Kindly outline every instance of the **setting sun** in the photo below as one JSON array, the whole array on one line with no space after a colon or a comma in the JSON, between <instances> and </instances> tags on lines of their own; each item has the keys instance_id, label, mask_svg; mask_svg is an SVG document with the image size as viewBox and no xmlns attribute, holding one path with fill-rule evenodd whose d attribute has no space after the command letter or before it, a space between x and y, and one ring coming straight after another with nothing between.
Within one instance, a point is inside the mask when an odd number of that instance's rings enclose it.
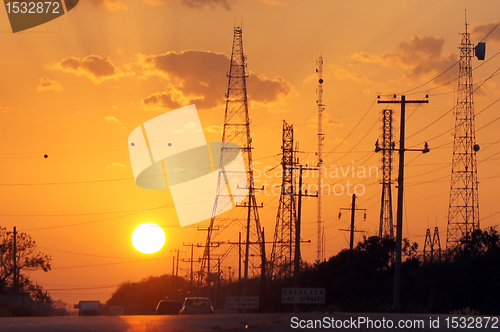
<instances>
[{"instance_id":1,"label":"setting sun","mask_svg":"<svg viewBox=\"0 0 500 332\"><path fill-rule=\"evenodd\" d=\"M136 227L132 235L132 243L135 249L142 253L146 254L150 254L154 253L158 251L162 248L165 243L166 238L163 229L156 224L147 222L149 223L144 223Z\"/></svg>"}]
</instances>

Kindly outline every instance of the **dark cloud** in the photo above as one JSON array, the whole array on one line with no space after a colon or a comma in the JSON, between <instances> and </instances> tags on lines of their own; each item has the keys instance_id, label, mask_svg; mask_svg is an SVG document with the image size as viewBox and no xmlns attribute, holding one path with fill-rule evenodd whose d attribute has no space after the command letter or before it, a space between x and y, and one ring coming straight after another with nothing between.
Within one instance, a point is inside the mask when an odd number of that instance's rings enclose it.
<instances>
[{"instance_id":1,"label":"dark cloud","mask_svg":"<svg viewBox=\"0 0 500 332\"><path fill-rule=\"evenodd\" d=\"M277 78L269 79L263 76L258 76L253 74L248 77L247 81L248 93L250 99L261 102L266 103L271 103L277 101L278 98L283 97L289 94L290 90L290 85L285 81L281 78Z\"/></svg>"},{"instance_id":2,"label":"dark cloud","mask_svg":"<svg viewBox=\"0 0 500 332\"><path fill-rule=\"evenodd\" d=\"M472 28L472 34L471 32L472 37L481 40L486 36L488 35L487 39L485 41L487 42L491 42L495 44L500 45L500 27L497 26L498 22L496 23L492 23L474 24Z\"/></svg>"},{"instance_id":3,"label":"dark cloud","mask_svg":"<svg viewBox=\"0 0 500 332\"><path fill-rule=\"evenodd\" d=\"M458 54L454 53L443 54L442 51L445 40L442 38L438 38L431 36L420 37L419 35L412 35L410 42L401 42L397 50L388 52L380 56L375 55L368 53L358 53L354 54L353 58L355 62L374 63L386 66L399 66L409 69L404 78L410 80L414 80L417 78L430 79L445 71L455 64L458 60ZM438 77L434 82L440 84L454 79L456 75L456 71L450 70Z\"/></svg>"},{"instance_id":4,"label":"dark cloud","mask_svg":"<svg viewBox=\"0 0 500 332\"><path fill-rule=\"evenodd\" d=\"M455 63L458 59L458 55L454 53L442 54L442 49L445 42L443 38L438 38L430 36L421 37L417 35L413 35L410 42L404 42L400 43L398 50L393 52L389 52L383 55L382 59L395 63L399 63L411 68L409 73L405 76L409 78L416 77L431 78L429 77L443 72ZM452 79L456 76L455 72L450 71L435 81L439 83Z\"/></svg>"},{"instance_id":5,"label":"dark cloud","mask_svg":"<svg viewBox=\"0 0 500 332\"><path fill-rule=\"evenodd\" d=\"M65 59L53 66L55 68L85 76L86 76L98 83L108 79L118 78L125 75L122 71L113 64L109 57L102 58L96 55L91 55L80 60L79 58L71 57Z\"/></svg>"},{"instance_id":6,"label":"dark cloud","mask_svg":"<svg viewBox=\"0 0 500 332\"><path fill-rule=\"evenodd\" d=\"M143 99L142 101L145 106L150 106L174 109L181 107L181 104L178 102L173 100L173 98L171 94L163 92L158 92L160 93L155 93Z\"/></svg>"},{"instance_id":7,"label":"dark cloud","mask_svg":"<svg viewBox=\"0 0 500 332\"><path fill-rule=\"evenodd\" d=\"M227 90L228 79L226 75L229 68L229 59L225 54L202 51L186 51L180 53L170 52L165 54L148 56L139 55L139 63L144 69L147 75L160 75L168 81L169 87L166 91L149 96L143 100L144 105L151 106L176 107L193 103L199 108L211 108L224 103L224 94ZM247 82L249 99L259 102L266 103L276 102L279 98L287 95L290 91L290 85L281 78L268 78L250 73Z\"/></svg>"}]
</instances>

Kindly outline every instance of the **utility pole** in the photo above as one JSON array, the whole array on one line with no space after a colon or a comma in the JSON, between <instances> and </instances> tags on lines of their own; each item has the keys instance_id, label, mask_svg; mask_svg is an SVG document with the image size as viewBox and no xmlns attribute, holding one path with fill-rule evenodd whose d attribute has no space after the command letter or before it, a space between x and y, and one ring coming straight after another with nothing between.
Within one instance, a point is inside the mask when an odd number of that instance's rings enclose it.
<instances>
[{"instance_id":1,"label":"utility pole","mask_svg":"<svg viewBox=\"0 0 500 332\"><path fill-rule=\"evenodd\" d=\"M221 270L221 261L220 256L217 261L217 269L218 267L217 276L217 299L216 304L217 302L217 308L220 308L220 288Z\"/></svg>"},{"instance_id":2,"label":"utility pole","mask_svg":"<svg viewBox=\"0 0 500 332\"><path fill-rule=\"evenodd\" d=\"M267 261L266 263L265 245L269 243L275 244L272 242L266 242L264 235L264 229L263 227L262 232L263 235L261 243L251 242L248 244L252 245L261 244L264 249L261 255L261 260L260 285L260 292L259 290L260 298L260 305L261 311L264 310L265 292L266 271ZM241 241L241 233L239 233L239 242L233 242L229 241L228 244L241 246L241 244L246 243ZM238 251L240 252L239 259L240 264L239 269L239 283L241 283L241 250ZM251 257L256 257L253 253Z\"/></svg>"},{"instance_id":3,"label":"utility pole","mask_svg":"<svg viewBox=\"0 0 500 332\"><path fill-rule=\"evenodd\" d=\"M396 258L395 263L393 308L394 312L400 312L401 308L400 296L401 286L401 274L402 252L402 241L403 219L404 166L404 155L406 151L419 151L423 153L428 153L430 150L427 143L425 143L424 149L405 149L405 112L406 104L411 103L428 103L429 99L421 100L406 100L405 95L402 95L400 100L395 100L396 96L394 94L394 99L385 101L381 100L379 95L378 104L401 104L400 135L399 149L392 148L390 149L398 150L399 154L398 185L397 226L396 224ZM375 152L383 151L385 149L380 147L377 140Z\"/></svg>"},{"instance_id":4,"label":"utility pole","mask_svg":"<svg viewBox=\"0 0 500 332\"><path fill-rule=\"evenodd\" d=\"M265 305L266 301L265 297L266 293L266 265L267 265L265 249L265 237L264 226L262 229L262 247L263 249L261 255L262 253L261 262L262 262L261 267L260 288L260 312L263 313L265 312Z\"/></svg>"},{"instance_id":5,"label":"utility pole","mask_svg":"<svg viewBox=\"0 0 500 332\"><path fill-rule=\"evenodd\" d=\"M301 241L300 237L301 231L301 222L302 200L302 196L311 197L317 197L317 193L313 195L307 194L307 190L305 193L302 192L303 176L302 174L304 170L315 170L319 169L315 167L311 168L300 165L299 168L299 180L298 197L297 218L295 230L295 245L294 268L294 287L297 288L299 287L300 275L300 266L301 256L300 245ZM298 308L294 305L296 310Z\"/></svg>"},{"instance_id":6,"label":"utility pole","mask_svg":"<svg viewBox=\"0 0 500 332\"><path fill-rule=\"evenodd\" d=\"M365 221L366 219L366 209L357 208L356 205L356 196L354 193L352 196L352 202L351 207L347 208L341 208L340 211L345 210L349 210L351 213L351 223L350 228L349 230L343 229L340 230L350 231L350 251L352 252L354 248L354 232L361 232L355 230L355 212L358 210L365 211L364 218ZM339 212L339 220L341 217L341 212Z\"/></svg>"},{"instance_id":7,"label":"utility pole","mask_svg":"<svg viewBox=\"0 0 500 332\"><path fill-rule=\"evenodd\" d=\"M205 249L205 255L206 255L203 262L206 262L208 268L207 273L205 280L207 282L207 286L208 296L210 299L211 295L211 279L212 273L210 268L211 264L211 260L216 260L213 258L211 258L211 249L214 248L218 248L220 245L226 243L222 241L218 242L210 241L210 237L207 244L203 245L196 245L199 247L204 247ZM210 228L198 228L197 231L207 230L210 232ZM203 274L203 268L200 273ZM201 275L200 278L202 278Z\"/></svg>"},{"instance_id":8,"label":"utility pole","mask_svg":"<svg viewBox=\"0 0 500 332\"><path fill-rule=\"evenodd\" d=\"M248 296L248 283L249 261L250 249L251 239L250 237L251 233L251 229L252 213L258 213L258 208L262 208L264 205L256 205L254 190L259 189L254 187L252 182L249 186L249 194L254 199L249 199L247 212L248 212L246 230L245 252L244 271L244 279L243 290L244 296ZM256 242L258 245L263 241L258 241L263 238L262 229ZM243 205L237 205L237 207L247 207L246 201ZM260 250L261 256L262 258L262 252L265 249L261 247ZM257 226L260 227L260 221ZM262 264L265 263L261 261Z\"/></svg>"},{"instance_id":9,"label":"utility pole","mask_svg":"<svg viewBox=\"0 0 500 332\"><path fill-rule=\"evenodd\" d=\"M173 298L175 294L176 296L176 290L175 292L177 277L178 277L179 263L179 256L180 250L178 249L174 249L176 250L171 250L171 252L176 252L176 255L173 256L172 275L172 296ZM175 264L176 258L177 260L177 264ZM175 271L175 278L174 275L174 269Z\"/></svg>"},{"instance_id":10,"label":"utility pole","mask_svg":"<svg viewBox=\"0 0 500 332\"><path fill-rule=\"evenodd\" d=\"M239 232L238 251L238 258L239 256L238 263L238 296L241 296L241 280L242 276L241 274L242 270L241 257L242 259L241 246L241 232Z\"/></svg>"},{"instance_id":11,"label":"utility pole","mask_svg":"<svg viewBox=\"0 0 500 332\"><path fill-rule=\"evenodd\" d=\"M172 265L172 271L171 276L172 274L171 283L171 288L172 286L171 293L171 297L172 301L174 299L175 291L175 279L174 275L175 271L175 255L171 258L173 258Z\"/></svg>"},{"instance_id":12,"label":"utility pole","mask_svg":"<svg viewBox=\"0 0 500 332\"><path fill-rule=\"evenodd\" d=\"M179 256L180 250L177 250L177 258L176 273L176 277L178 277L179 265Z\"/></svg>"},{"instance_id":13,"label":"utility pole","mask_svg":"<svg viewBox=\"0 0 500 332\"><path fill-rule=\"evenodd\" d=\"M183 246L190 246L191 248L191 256L189 261L184 259L183 258L183 262L189 262L190 264L190 292L192 295L193 291L194 284L193 281L194 277L193 264L195 262L194 259L194 248L195 244L183 244ZM198 247L199 245L197 244L196 246ZM199 263L199 260L198 261Z\"/></svg>"},{"instance_id":14,"label":"utility pole","mask_svg":"<svg viewBox=\"0 0 500 332\"><path fill-rule=\"evenodd\" d=\"M13 232L13 288L14 294L18 294L18 279L17 260L17 230L15 226L14 225Z\"/></svg>"}]
</instances>

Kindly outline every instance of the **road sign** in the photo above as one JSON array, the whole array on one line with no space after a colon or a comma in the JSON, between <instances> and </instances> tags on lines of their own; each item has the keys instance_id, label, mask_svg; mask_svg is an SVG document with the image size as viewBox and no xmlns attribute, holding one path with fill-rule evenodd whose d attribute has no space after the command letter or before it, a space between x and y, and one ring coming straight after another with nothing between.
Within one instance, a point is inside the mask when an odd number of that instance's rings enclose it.
<instances>
[{"instance_id":1,"label":"road sign","mask_svg":"<svg viewBox=\"0 0 500 332\"><path fill-rule=\"evenodd\" d=\"M260 298L256 296L227 296L226 299L226 309L259 309L259 306Z\"/></svg>"},{"instance_id":2,"label":"road sign","mask_svg":"<svg viewBox=\"0 0 500 332\"><path fill-rule=\"evenodd\" d=\"M282 304L325 304L325 288L282 288Z\"/></svg>"}]
</instances>

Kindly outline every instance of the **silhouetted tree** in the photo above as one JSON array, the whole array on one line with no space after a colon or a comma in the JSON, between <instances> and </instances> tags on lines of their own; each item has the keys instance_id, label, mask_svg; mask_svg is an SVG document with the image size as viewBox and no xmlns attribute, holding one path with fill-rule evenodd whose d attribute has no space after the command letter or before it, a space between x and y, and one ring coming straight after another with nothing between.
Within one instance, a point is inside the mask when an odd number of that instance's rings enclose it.
<instances>
[{"instance_id":1,"label":"silhouetted tree","mask_svg":"<svg viewBox=\"0 0 500 332\"><path fill-rule=\"evenodd\" d=\"M177 300L181 301L187 293L189 282L182 278L170 275L164 275L157 277L151 276L139 282L128 282L121 284L106 303L108 305L124 306L125 310L125 314L152 314L160 300L168 298L172 300Z\"/></svg>"},{"instance_id":2,"label":"silhouetted tree","mask_svg":"<svg viewBox=\"0 0 500 332\"><path fill-rule=\"evenodd\" d=\"M40 287L34 286L29 278L27 273L36 270L41 269L46 272L51 269L51 257L36 250L36 243L31 236L25 233L19 232L16 237L17 247L16 251L18 276L19 283L18 284L19 289L16 291L28 293L37 299L43 299L48 301L50 298L47 293L42 291ZM7 231L6 228L0 227L0 293L7 293L12 292L14 284L14 235L12 231Z\"/></svg>"}]
</instances>

